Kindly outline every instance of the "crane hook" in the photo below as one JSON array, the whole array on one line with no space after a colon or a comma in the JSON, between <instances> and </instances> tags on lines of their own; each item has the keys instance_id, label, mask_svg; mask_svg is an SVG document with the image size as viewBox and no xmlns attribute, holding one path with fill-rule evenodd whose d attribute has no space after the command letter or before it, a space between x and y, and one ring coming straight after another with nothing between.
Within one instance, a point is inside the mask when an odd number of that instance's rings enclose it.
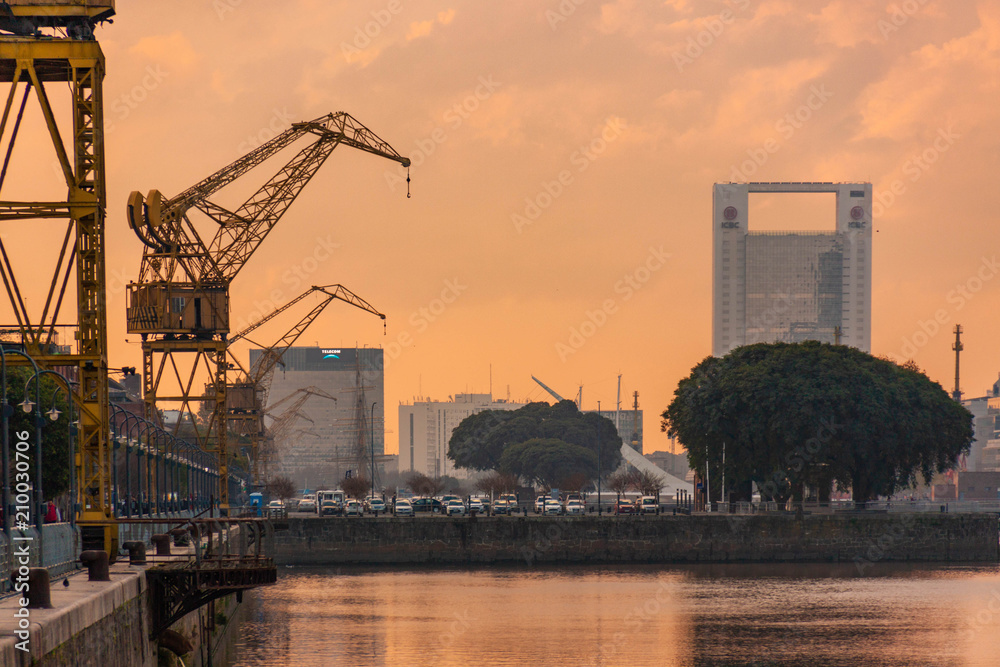
<instances>
[{"instance_id":1,"label":"crane hook","mask_svg":"<svg viewBox=\"0 0 1000 667\"><path fill-rule=\"evenodd\" d=\"M411 198L410 189L410 180L411 182L409 171L409 167L407 167L407 180L406 178L407 186L407 198Z\"/></svg>"}]
</instances>

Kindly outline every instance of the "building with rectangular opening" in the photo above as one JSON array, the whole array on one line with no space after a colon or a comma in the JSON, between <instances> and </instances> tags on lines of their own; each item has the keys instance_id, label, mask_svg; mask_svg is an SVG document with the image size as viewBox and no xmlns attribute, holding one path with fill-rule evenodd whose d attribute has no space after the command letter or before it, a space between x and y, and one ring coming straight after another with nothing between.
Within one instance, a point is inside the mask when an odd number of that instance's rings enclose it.
<instances>
[{"instance_id":1,"label":"building with rectangular opening","mask_svg":"<svg viewBox=\"0 0 1000 667\"><path fill-rule=\"evenodd\" d=\"M871 333L871 280L872 188L870 183L726 183L713 185L713 355L722 356L742 345L763 342L795 342L812 340L849 345L869 352ZM828 231L749 231L749 196L754 193L835 193L835 228Z\"/></svg>"}]
</instances>

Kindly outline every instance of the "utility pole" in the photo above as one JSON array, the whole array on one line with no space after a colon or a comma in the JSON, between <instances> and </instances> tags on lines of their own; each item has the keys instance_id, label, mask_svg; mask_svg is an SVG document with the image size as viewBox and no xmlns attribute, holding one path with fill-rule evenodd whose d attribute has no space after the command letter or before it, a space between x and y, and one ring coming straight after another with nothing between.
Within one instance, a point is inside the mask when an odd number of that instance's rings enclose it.
<instances>
[{"instance_id":1,"label":"utility pole","mask_svg":"<svg viewBox=\"0 0 1000 667\"><path fill-rule=\"evenodd\" d=\"M601 494L601 478L602 474L601 461L601 425L598 420L598 481L598 513L600 517L602 515ZM598 407L598 416L601 417L600 401L597 401Z\"/></svg>"},{"instance_id":2,"label":"utility pole","mask_svg":"<svg viewBox=\"0 0 1000 667\"><path fill-rule=\"evenodd\" d=\"M960 338L962 331L961 325L956 324L954 331L955 335L955 342L952 348L955 352L955 380L954 389L952 393L952 398L957 402L961 402L962 393L960 389L960 354L964 347Z\"/></svg>"}]
</instances>

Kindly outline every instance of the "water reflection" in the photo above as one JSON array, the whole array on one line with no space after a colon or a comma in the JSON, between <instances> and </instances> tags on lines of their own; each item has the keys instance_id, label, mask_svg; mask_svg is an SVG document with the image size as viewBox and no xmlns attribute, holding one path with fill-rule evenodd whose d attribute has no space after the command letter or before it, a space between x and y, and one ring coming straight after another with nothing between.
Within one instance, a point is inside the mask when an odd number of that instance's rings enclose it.
<instances>
[{"instance_id":1,"label":"water reflection","mask_svg":"<svg viewBox=\"0 0 1000 667\"><path fill-rule=\"evenodd\" d=\"M283 569L278 584L248 596L253 609L240 641L239 666L368 665L833 665L993 667L1000 664L1000 570L996 567L870 567L861 578L854 566L804 565L717 565L713 566L654 566L402 571Z\"/></svg>"}]
</instances>

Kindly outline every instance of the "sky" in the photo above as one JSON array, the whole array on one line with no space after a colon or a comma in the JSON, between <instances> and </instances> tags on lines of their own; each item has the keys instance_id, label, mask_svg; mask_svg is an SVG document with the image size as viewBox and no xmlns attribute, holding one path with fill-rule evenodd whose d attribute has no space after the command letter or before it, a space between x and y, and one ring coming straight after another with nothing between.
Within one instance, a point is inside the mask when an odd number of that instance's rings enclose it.
<instances>
[{"instance_id":1,"label":"sky","mask_svg":"<svg viewBox=\"0 0 1000 667\"><path fill-rule=\"evenodd\" d=\"M97 30L107 61L105 96L108 196L107 262L110 365L142 366L139 339L124 332L125 284L137 277L142 246L125 224L125 201L131 190L178 193L294 123L345 110L412 160L410 199L398 164L343 146L337 149L232 284L232 321L236 328L317 284L341 283L387 315L386 323L342 303L330 307L298 341L327 347L382 346L385 350L386 452L398 448L397 405L420 397L444 400L457 393L479 392L514 400L550 400L532 374L569 399L582 387L584 409L614 408L620 373L623 408L638 390L647 452L671 447L658 422L678 383L711 349L711 199L713 183L735 180L872 182L874 191L872 353L914 361L950 392L954 379L953 326L963 325L962 389L979 396L999 377L1000 350L994 341L1000 288L996 227L1000 193L994 181L1000 159L1000 4L986 1L730 0L726 1L554 0L494 2L264 0L119 0L115 22ZM833 228L832 202L766 197L753 203L752 218L777 229ZM16 154L23 166L10 176L2 194L44 192L53 159L21 139ZM45 229L3 223L4 242L35 243ZM25 135L42 137L39 123L26 118ZM37 261L25 252L14 263Z\"/></svg>"}]
</instances>

